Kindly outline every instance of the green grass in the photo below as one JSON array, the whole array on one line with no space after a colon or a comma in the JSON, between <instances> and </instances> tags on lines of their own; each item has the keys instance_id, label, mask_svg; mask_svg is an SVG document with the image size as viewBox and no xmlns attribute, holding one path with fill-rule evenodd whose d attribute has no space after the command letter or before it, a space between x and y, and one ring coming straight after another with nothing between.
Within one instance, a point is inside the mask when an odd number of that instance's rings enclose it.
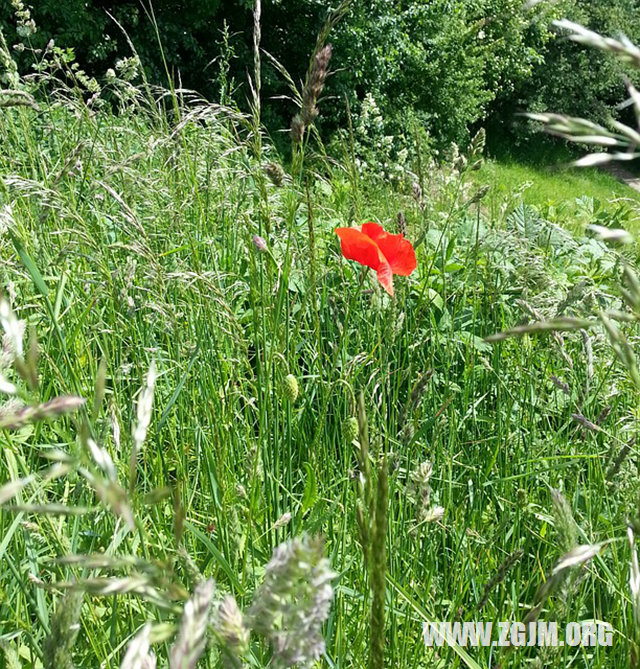
<instances>
[{"instance_id":1,"label":"green grass","mask_svg":"<svg viewBox=\"0 0 640 669\"><path fill-rule=\"evenodd\" d=\"M506 196L518 189L524 184L531 184L523 193L523 199L525 203L543 205L570 202L577 197L584 196L606 202L613 198L627 198L637 202L640 198L640 194L604 171L592 168L585 169L524 164L515 160L503 159L489 159L479 174L479 181L491 185L496 196Z\"/></svg>"},{"instance_id":2,"label":"green grass","mask_svg":"<svg viewBox=\"0 0 640 669\"><path fill-rule=\"evenodd\" d=\"M0 205L5 206L0 233L0 284L16 312L38 336L38 388L5 369L30 405L70 393L89 399L86 412L0 432L0 482L39 475L5 503L0 518L0 631L26 667L52 666L45 641L61 601L59 583L78 580L86 595L73 657L77 667L117 667L132 636L148 621L153 625L154 648L164 667L184 602L202 574L215 580L219 598L230 592L247 612L275 546L302 533L321 535L336 578L332 608L323 630L327 649L321 667L366 667L372 646L390 667L591 666L626 667L634 629L628 584L630 555L624 532L638 500L636 449L615 468L612 463L637 430L637 392L597 327L591 334L544 335L488 344L485 337L537 316L590 316L603 305L619 307L615 251L563 231L526 206L498 208L495 216L471 203L470 173L433 174L426 205L355 171L349 160L330 166L311 140L281 187L268 180L263 167L277 156L249 118L209 105L175 109L170 119L143 102L117 116L68 100L52 106L0 109ZM522 621L536 604L536 594L558 559L576 544L610 542L588 566L574 570L542 603L541 620L606 620L617 630L613 647L513 650L489 648L425 650L420 638L424 619ZM342 258L333 228L375 218L392 230L400 209L417 248L418 268L410 278L396 277L396 298L390 301L368 271ZM157 364L153 410L146 441L132 460L135 406L152 360ZM260 633L251 635L248 665L267 666L273 651ZM345 437L345 423L356 415L361 392L359 443L368 429L369 453ZM56 562L58 556L96 554L113 557L110 569L80 558L76 565ZM116 597L99 596L108 575L122 576ZM201 666L221 666L214 633ZM380 624L380 604L385 612L384 644L370 644L370 631ZM45 478L52 458L70 464L65 476ZM374 536L368 544L358 520L358 507ZM135 576L149 587L121 593ZM251 240L256 233L265 239L269 252L260 252ZM284 386L288 374L297 378L299 397ZM104 452L114 461L119 484L110 478ZM428 514L440 505L444 517L430 522ZM580 416L601 425L583 430ZM363 542L373 553L365 562Z\"/></svg>"},{"instance_id":3,"label":"green grass","mask_svg":"<svg viewBox=\"0 0 640 669\"><path fill-rule=\"evenodd\" d=\"M489 202L493 209L516 193L522 193L521 199L524 203L541 207L546 213L550 209L554 210L565 225L577 229L576 220L583 222L582 208L575 203L578 198L589 198L596 202L596 209L613 219L623 210L625 226L636 232L638 227L637 215L640 193L618 180L604 169L592 168L574 168L569 164L581 154L572 152L558 144L553 144L541 138L538 143L532 141L516 151L499 149L486 162L477 175L477 182L491 187Z\"/></svg>"}]
</instances>

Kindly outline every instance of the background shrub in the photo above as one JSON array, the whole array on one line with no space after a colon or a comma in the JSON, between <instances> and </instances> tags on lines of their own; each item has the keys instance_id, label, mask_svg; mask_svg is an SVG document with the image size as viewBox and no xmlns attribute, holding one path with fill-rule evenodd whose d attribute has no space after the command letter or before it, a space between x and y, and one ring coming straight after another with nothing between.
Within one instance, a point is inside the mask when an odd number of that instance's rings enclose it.
<instances>
[{"instance_id":1,"label":"background shrub","mask_svg":"<svg viewBox=\"0 0 640 669\"><path fill-rule=\"evenodd\" d=\"M382 114L387 132L406 128L409 117L424 125L437 146L464 139L468 126L485 119L496 119L501 128L511 123L515 112L525 109L537 111L553 108L563 112L603 119L625 98L620 66L605 54L581 48L549 30L550 20L563 15L610 35L624 31L632 41L640 36L640 24L635 0L596 0L587 3L568 0L549 6L540 2L528 10L520 0L372 0L366 3L354 2L330 38L334 46L333 70L327 89L325 132L345 125L345 95L357 115L366 96L374 99ZM79 64L98 79L131 49L111 14L130 36L152 81L166 85L168 78L216 100L232 89L238 106L245 106L248 93L246 72L252 68L252 0L157 0L151 5L133 0L41 0L31 10L39 30L25 41L42 49L52 36L60 47L73 47ZM317 33L331 7L321 0L263 0L262 46L298 81L303 78ZM264 94L275 100L268 107L267 123L273 131L287 127L295 107L284 98L289 89L281 73L265 59ZM18 0L1 0L0 23L13 45L25 37L16 31L12 15ZM28 67L29 50L19 56L22 68Z\"/></svg>"}]
</instances>

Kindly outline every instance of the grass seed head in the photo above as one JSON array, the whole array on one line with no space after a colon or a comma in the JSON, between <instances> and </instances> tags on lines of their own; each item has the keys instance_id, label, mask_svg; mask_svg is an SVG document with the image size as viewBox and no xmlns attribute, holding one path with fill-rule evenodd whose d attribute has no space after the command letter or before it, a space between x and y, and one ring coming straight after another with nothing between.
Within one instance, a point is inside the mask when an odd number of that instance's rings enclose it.
<instances>
[{"instance_id":1,"label":"grass seed head","mask_svg":"<svg viewBox=\"0 0 640 669\"><path fill-rule=\"evenodd\" d=\"M271 161L265 167L265 172L275 186L282 187L284 183L285 175L284 171L281 165L275 162Z\"/></svg>"},{"instance_id":2,"label":"grass seed head","mask_svg":"<svg viewBox=\"0 0 640 669\"><path fill-rule=\"evenodd\" d=\"M563 551L568 552L577 546L578 540L578 528L573 516L571 508L568 502L562 493L556 489L552 489L551 492L553 504L553 513L560 546Z\"/></svg>"},{"instance_id":3,"label":"grass seed head","mask_svg":"<svg viewBox=\"0 0 640 669\"><path fill-rule=\"evenodd\" d=\"M343 438L347 443L351 443L358 438L358 421L355 416L351 416L346 419L343 423L342 428Z\"/></svg>"},{"instance_id":4,"label":"grass seed head","mask_svg":"<svg viewBox=\"0 0 640 669\"><path fill-rule=\"evenodd\" d=\"M195 669L199 659L205 650L207 625L209 621L209 611L214 593L214 584L211 579L200 583L196 586L193 596L186 603L184 609L177 638L170 652L170 669Z\"/></svg>"},{"instance_id":5,"label":"grass seed head","mask_svg":"<svg viewBox=\"0 0 640 669\"><path fill-rule=\"evenodd\" d=\"M305 535L278 546L266 567L264 581L255 594L248 616L252 628L271 642L273 647L273 665L279 667L290 667L297 664L306 665L319 659L325 648L321 627L328 617L333 594L331 582L335 576L324 556L323 542L318 538L311 538Z\"/></svg>"},{"instance_id":6,"label":"grass seed head","mask_svg":"<svg viewBox=\"0 0 640 669\"><path fill-rule=\"evenodd\" d=\"M127 648L127 651L120 665L120 669L156 669L156 659L154 654L150 649L150 638L151 628L150 624L146 624L130 642Z\"/></svg>"},{"instance_id":7,"label":"grass seed head","mask_svg":"<svg viewBox=\"0 0 640 669\"><path fill-rule=\"evenodd\" d=\"M253 244L257 251L262 252L267 252L268 248L266 241L264 238L256 234L257 235L253 235L252 240Z\"/></svg>"},{"instance_id":8,"label":"grass seed head","mask_svg":"<svg viewBox=\"0 0 640 669\"><path fill-rule=\"evenodd\" d=\"M243 615L233 596L227 595L222 601L218 609L216 619L216 628L224 644L223 653L223 663L226 668L233 669L243 666L243 656L248 651L250 633L245 624Z\"/></svg>"},{"instance_id":9,"label":"grass seed head","mask_svg":"<svg viewBox=\"0 0 640 669\"><path fill-rule=\"evenodd\" d=\"M43 652L45 669L73 669L72 650L80 629L79 621L84 597L83 591L72 590L59 599L55 612L51 619L51 631L44 644Z\"/></svg>"},{"instance_id":10,"label":"grass seed head","mask_svg":"<svg viewBox=\"0 0 640 669\"><path fill-rule=\"evenodd\" d=\"M299 387L298 382L296 378L293 374L288 374L284 377L282 388L283 395L290 403L295 403L299 395Z\"/></svg>"}]
</instances>

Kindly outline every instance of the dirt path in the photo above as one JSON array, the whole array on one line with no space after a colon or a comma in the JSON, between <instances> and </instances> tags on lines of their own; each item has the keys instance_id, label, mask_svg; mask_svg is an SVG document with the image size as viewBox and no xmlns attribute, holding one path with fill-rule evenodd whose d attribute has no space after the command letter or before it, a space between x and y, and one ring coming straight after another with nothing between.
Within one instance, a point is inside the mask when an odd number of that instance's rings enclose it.
<instances>
[{"instance_id":1,"label":"dirt path","mask_svg":"<svg viewBox=\"0 0 640 669\"><path fill-rule=\"evenodd\" d=\"M602 167L620 181L626 184L640 193L640 178L624 168L619 164L612 162Z\"/></svg>"}]
</instances>

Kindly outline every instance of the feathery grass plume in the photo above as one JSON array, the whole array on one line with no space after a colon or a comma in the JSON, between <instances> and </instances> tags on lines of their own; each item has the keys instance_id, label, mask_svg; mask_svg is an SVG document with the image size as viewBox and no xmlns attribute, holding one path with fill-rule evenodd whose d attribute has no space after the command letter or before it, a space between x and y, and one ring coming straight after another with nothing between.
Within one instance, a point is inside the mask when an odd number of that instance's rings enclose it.
<instances>
[{"instance_id":1,"label":"feathery grass plume","mask_svg":"<svg viewBox=\"0 0 640 669\"><path fill-rule=\"evenodd\" d=\"M239 669L244 666L243 658L249 649L250 632L245 625L243 616L233 596L227 595L220 604L217 610L215 621L216 630L223 643L222 653L223 665L226 669Z\"/></svg>"},{"instance_id":2,"label":"feathery grass plume","mask_svg":"<svg viewBox=\"0 0 640 669\"><path fill-rule=\"evenodd\" d=\"M267 252L268 248L266 241L264 238L256 234L252 238L252 242L257 251L262 252Z\"/></svg>"},{"instance_id":3,"label":"feathery grass plume","mask_svg":"<svg viewBox=\"0 0 640 669\"><path fill-rule=\"evenodd\" d=\"M623 135L611 131L602 125L580 118L550 113L537 114L532 112L524 115L529 119L542 123L549 134L563 138L569 141L613 147L619 147L624 148L628 142ZM572 164L579 167L587 167L605 163L615 160L629 160L638 157L637 153L596 153L585 156Z\"/></svg>"},{"instance_id":4,"label":"feathery grass plume","mask_svg":"<svg viewBox=\"0 0 640 669\"><path fill-rule=\"evenodd\" d=\"M587 226L587 229L592 232L600 241L624 244L630 244L633 240L633 236L628 231L621 229L615 229L593 224Z\"/></svg>"},{"instance_id":5,"label":"feathery grass plume","mask_svg":"<svg viewBox=\"0 0 640 669\"><path fill-rule=\"evenodd\" d=\"M425 513L423 520L424 523L432 523L439 522L444 517L445 511L444 507L437 505L430 507Z\"/></svg>"},{"instance_id":6,"label":"feathery grass plume","mask_svg":"<svg viewBox=\"0 0 640 669\"><path fill-rule=\"evenodd\" d=\"M423 193L422 189L420 185L416 180L412 184L412 195L415 201L418 205L421 210L424 210L424 206Z\"/></svg>"},{"instance_id":7,"label":"feathery grass plume","mask_svg":"<svg viewBox=\"0 0 640 669\"><path fill-rule=\"evenodd\" d=\"M117 473L114 462L106 449L102 448L91 438L86 438L86 444L87 448L96 466L106 475L109 480L114 481L117 479Z\"/></svg>"},{"instance_id":8,"label":"feathery grass plume","mask_svg":"<svg viewBox=\"0 0 640 669\"><path fill-rule=\"evenodd\" d=\"M608 147L626 148L626 151L619 150L614 153L601 152L589 154L574 162L574 165L582 167L604 164L613 161L629 161L640 157L637 148L640 143L640 134L636 129L615 120L609 121L610 129L582 118L569 117L559 114L526 114L533 120L540 121L545 127L546 131L574 142L587 143ZM623 62L640 68L640 49L625 37L618 40L602 36L595 32L568 20L554 21L555 26L570 33L568 39L611 53ZM640 97L634 86L629 82L627 87L637 118L640 110Z\"/></svg>"},{"instance_id":9,"label":"feathery grass plume","mask_svg":"<svg viewBox=\"0 0 640 669\"><path fill-rule=\"evenodd\" d=\"M19 494L20 491L35 480L35 475L29 475L29 476L7 483L0 488L0 506L5 504Z\"/></svg>"},{"instance_id":10,"label":"feathery grass plume","mask_svg":"<svg viewBox=\"0 0 640 669\"><path fill-rule=\"evenodd\" d=\"M593 355L593 348L591 340L589 334L586 329L581 329L580 332L581 335L586 358L586 366L585 370L586 372L587 384L592 379L594 374Z\"/></svg>"},{"instance_id":11,"label":"feathery grass plume","mask_svg":"<svg viewBox=\"0 0 640 669\"><path fill-rule=\"evenodd\" d=\"M106 359L103 357L100 362L94 388L94 397L91 415L92 422L96 420L98 416L104 399L106 388L106 376L107 366Z\"/></svg>"},{"instance_id":12,"label":"feathery grass plume","mask_svg":"<svg viewBox=\"0 0 640 669\"><path fill-rule=\"evenodd\" d=\"M408 229L405 217L402 211L398 211L397 218L397 230L400 234L407 235L408 233Z\"/></svg>"},{"instance_id":13,"label":"feathery grass plume","mask_svg":"<svg viewBox=\"0 0 640 669\"><path fill-rule=\"evenodd\" d=\"M79 621L84 597L84 593L76 590L71 590L58 600L55 612L51 619L51 630L43 645L43 658L45 669L73 669L72 651L80 629Z\"/></svg>"},{"instance_id":14,"label":"feathery grass plume","mask_svg":"<svg viewBox=\"0 0 640 669\"><path fill-rule=\"evenodd\" d=\"M0 92L0 108L17 107L29 107L37 111L40 109L34 97L26 91L10 89L9 90L3 89Z\"/></svg>"},{"instance_id":15,"label":"feathery grass plume","mask_svg":"<svg viewBox=\"0 0 640 669\"><path fill-rule=\"evenodd\" d=\"M506 559L502 562L494 575L486 584L480 601L477 607L478 612L482 610L487 603L492 592L503 582L510 570L514 567L516 563L520 561L525 552L521 549L517 549L517 550L509 554Z\"/></svg>"},{"instance_id":16,"label":"feathery grass plume","mask_svg":"<svg viewBox=\"0 0 640 669\"><path fill-rule=\"evenodd\" d=\"M151 361L146 378L145 385L141 391L137 405L137 421L133 433L133 444L130 459L129 488L131 494L134 491L136 482L136 474L138 454L144 443L151 420L154 390L156 377L156 366L155 361Z\"/></svg>"},{"instance_id":17,"label":"feathery grass plume","mask_svg":"<svg viewBox=\"0 0 640 669\"><path fill-rule=\"evenodd\" d=\"M608 315L601 311L599 316L607 334L611 345L616 355L627 371L636 388L640 389L640 372L635 355L631 346L626 338L614 322L610 319Z\"/></svg>"},{"instance_id":18,"label":"feathery grass plume","mask_svg":"<svg viewBox=\"0 0 640 669\"><path fill-rule=\"evenodd\" d=\"M288 512L283 513L273 525L271 529L273 531L280 529L288 525L292 518L292 513Z\"/></svg>"},{"instance_id":19,"label":"feathery grass plume","mask_svg":"<svg viewBox=\"0 0 640 669\"><path fill-rule=\"evenodd\" d=\"M21 359L24 354L23 342L25 327L25 322L18 320L8 302L5 298L0 298L0 325L4 331L6 344L4 345L5 351L12 355L13 359Z\"/></svg>"},{"instance_id":20,"label":"feathery grass plume","mask_svg":"<svg viewBox=\"0 0 640 669\"><path fill-rule=\"evenodd\" d=\"M277 547L270 562L266 565L264 580L256 592L247 616L250 627L271 642L273 650L272 665L276 667L308 666L319 659L325 651L325 645L322 633L322 625L328 617L333 595L332 581L335 575L324 555L323 541L319 537L313 538L303 535Z\"/></svg>"},{"instance_id":21,"label":"feathery grass plume","mask_svg":"<svg viewBox=\"0 0 640 669\"><path fill-rule=\"evenodd\" d=\"M317 103L325 84L329 62L332 55L332 45L325 43L330 32L346 13L351 0L343 0L337 8L330 14L319 32L310 65L307 72L302 92L299 96L300 112L293 117L291 124L291 138L295 146L301 143L306 129L318 117Z\"/></svg>"},{"instance_id":22,"label":"feathery grass plume","mask_svg":"<svg viewBox=\"0 0 640 669\"><path fill-rule=\"evenodd\" d=\"M305 126L309 126L317 117L319 113L317 106L317 102L321 94L324 87L329 64L332 54L332 44L327 44L314 54L313 64L306 81L302 94L302 98L301 119Z\"/></svg>"},{"instance_id":23,"label":"feathery grass plume","mask_svg":"<svg viewBox=\"0 0 640 669\"><path fill-rule=\"evenodd\" d=\"M156 669L156 658L154 653L150 649L150 641L151 625L147 622L130 642L125 655L120 665L120 669Z\"/></svg>"},{"instance_id":24,"label":"feathery grass plume","mask_svg":"<svg viewBox=\"0 0 640 669\"><path fill-rule=\"evenodd\" d=\"M20 78L15 60L12 57L3 32L0 27L0 82L8 85L13 89L17 89L20 84Z\"/></svg>"},{"instance_id":25,"label":"feathery grass plume","mask_svg":"<svg viewBox=\"0 0 640 669\"><path fill-rule=\"evenodd\" d=\"M293 144L301 144L304 134L305 126L300 114L296 114L292 119L291 124L290 133Z\"/></svg>"},{"instance_id":26,"label":"feathery grass plume","mask_svg":"<svg viewBox=\"0 0 640 669\"><path fill-rule=\"evenodd\" d=\"M553 23L556 27L569 32L568 36L572 41L612 53L625 62L635 67L640 67L640 49L624 36L618 40L616 39L605 37L574 22L564 19L553 21Z\"/></svg>"},{"instance_id":27,"label":"feathery grass plume","mask_svg":"<svg viewBox=\"0 0 640 669\"><path fill-rule=\"evenodd\" d=\"M538 617L547 598L553 594L559 587L573 568L579 567L588 562L600 552L604 544L589 544L585 545L577 545L561 556L554 566L546 579L541 585L536 593L533 606L523 621L525 625L535 621Z\"/></svg>"},{"instance_id":28,"label":"feathery grass plume","mask_svg":"<svg viewBox=\"0 0 640 669\"><path fill-rule=\"evenodd\" d=\"M588 544L577 546L567 553L563 555L552 569L552 576L556 576L569 569L584 564L589 561L599 553L603 544Z\"/></svg>"},{"instance_id":29,"label":"feathery grass plume","mask_svg":"<svg viewBox=\"0 0 640 669\"><path fill-rule=\"evenodd\" d=\"M570 505L564 496L559 490L552 488L551 492L553 507L553 514L555 521L555 527L558 537L559 544L562 551L567 552L574 548L578 542L578 527L574 519Z\"/></svg>"},{"instance_id":30,"label":"feathery grass plume","mask_svg":"<svg viewBox=\"0 0 640 669\"><path fill-rule=\"evenodd\" d=\"M261 31L261 15L262 11L261 0L254 0L253 19L253 46L254 68L253 97L253 102L255 118L255 129L258 129L260 125L261 105L261 58L260 53Z\"/></svg>"},{"instance_id":31,"label":"feathery grass plume","mask_svg":"<svg viewBox=\"0 0 640 669\"><path fill-rule=\"evenodd\" d=\"M264 170L268 177L275 186L282 187L284 184L285 178L285 174L284 170L280 164L272 161L265 166Z\"/></svg>"},{"instance_id":32,"label":"feathery grass plume","mask_svg":"<svg viewBox=\"0 0 640 669\"><path fill-rule=\"evenodd\" d=\"M206 634L209 617L209 611L214 593L214 584L211 579L200 583L196 586L193 596L185 604L177 639L175 641L170 652L170 658L169 665L170 669L194 669L206 646Z\"/></svg>"},{"instance_id":33,"label":"feathery grass plume","mask_svg":"<svg viewBox=\"0 0 640 669\"><path fill-rule=\"evenodd\" d=\"M0 393L12 395L17 392L17 387L6 378L2 373L0 368Z\"/></svg>"},{"instance_id":34,"label":"feathery grass plume","mask_svg":"<svg viewBox=\"0 0 640 669\"><path fill-rule=\"evenodd\" d=\"M486 342L493 343L512 337L542 332L550 332L555 335L564 330L569 330L582 329L592 326L594 322L584 319L569 317L561 317L516 327L486 337Z\"/></svg>"},{"instance_id":35,"label":"feathery grass plume","mask_svg":"<svg viewBox=\"0 0 640 669\"><path fill-rule=\"evenodd\" d=\"M484 161L483 156L486 143L486 132L484 128L480 128L471 141L469 151L469 164L471 170L476 171L482 167Z\"/></svg>"},{"instance_id":36,"label":"feathery grass plume","mask_svg":"<svg viewBox=\"0 0 640 669\"><path fill-rule=\"evenodd\" d=\"M431 462L425 461L409 474L409 480L407 488L407 493L409 500L417 506L417 511L416 518L419 523L424 521L429 509L431 494L431 490L430 481L433 471Z\"/></svg>"},{"instance_id":37,"label":"feathery grass plume","mask_svg":"<svg viewBox=\"0 0 640 669\"><path fill-rule=\"evenodd\" d=\"M84 405L85 401L83 398L72 396L60 396L42 404L31 406L0 407L0 429L17 430L26 425L40 421L54 419L62 415L74 412Z\"/></svg>"}]
</instances>

